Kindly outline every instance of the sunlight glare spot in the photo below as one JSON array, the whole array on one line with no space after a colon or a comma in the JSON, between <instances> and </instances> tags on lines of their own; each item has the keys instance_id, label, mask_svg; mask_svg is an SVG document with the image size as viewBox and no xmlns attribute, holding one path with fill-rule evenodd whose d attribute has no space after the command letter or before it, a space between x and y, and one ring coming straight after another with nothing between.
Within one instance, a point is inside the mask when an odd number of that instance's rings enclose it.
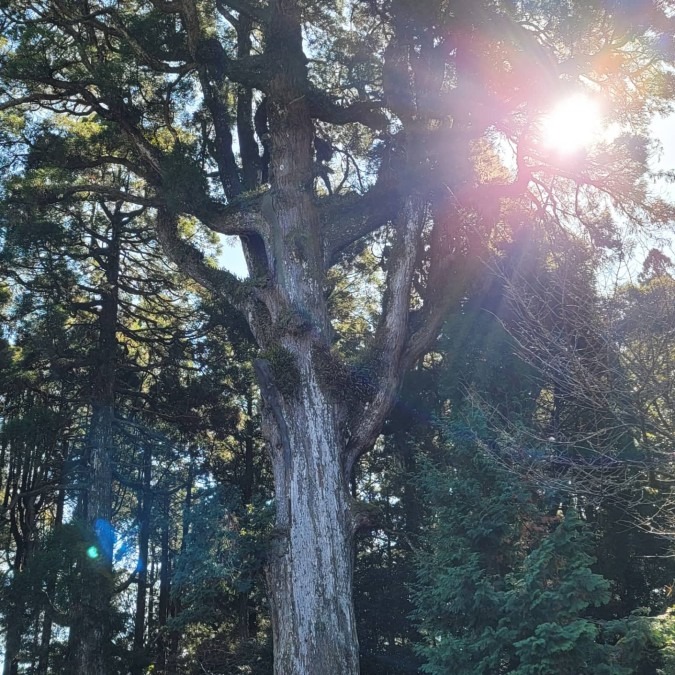
<instances>
[{"instance_id":1,"label":"sunlight glare spot","mask_svg":"<svg viewBox=\"0 0 675 675\"><path fill-rule=\"evenodd\" d=\"M549 114L545 116L542 122L542 140L545 146L565 154L573 153L592 144L599 139L601 128L601 114L599 104L583 94L577 94L559 102Z\"/></svg>"}]
</instances>

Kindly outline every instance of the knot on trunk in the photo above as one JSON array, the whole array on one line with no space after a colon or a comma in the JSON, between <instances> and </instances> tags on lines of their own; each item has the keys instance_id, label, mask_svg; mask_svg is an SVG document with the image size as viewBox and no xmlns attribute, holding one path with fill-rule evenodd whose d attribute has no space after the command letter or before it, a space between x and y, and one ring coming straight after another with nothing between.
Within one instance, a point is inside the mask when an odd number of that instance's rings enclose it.
<instances>
[{"instance_id":1,"label":"knot on trunk","mask_svg":"<svg viewBox=\"0 0 675 675\"><path fill-rule=\"evenodd\" d=\"M276 527L270 532L266 554L268 564L272 558L282 558L288 555L289 541L289 533L288 528Z\"/></svg>"},{"instance_id":2,"label":"knot on trunk","mask_svg":"<svg viewBox=\"0 0 675 675\"><path fill-rule=\"evenodd\" d=\"M301 310L294 307L287 307L280 312L277 320L274 326L274 334L279 337L286 335L298 337L309 333L312 328L312 322L311 317Z\"/></svg>"}]
</instances>

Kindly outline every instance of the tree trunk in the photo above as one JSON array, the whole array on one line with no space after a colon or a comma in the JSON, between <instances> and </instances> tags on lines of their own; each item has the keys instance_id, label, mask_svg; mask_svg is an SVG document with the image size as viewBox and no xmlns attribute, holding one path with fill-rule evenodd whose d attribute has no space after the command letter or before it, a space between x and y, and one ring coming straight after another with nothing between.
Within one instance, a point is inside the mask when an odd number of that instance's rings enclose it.
<instances>
[{"instance_id":1,"label":"tree trunk","mask_svg":"<svg viewBox=\"0 0 675 675\"><path fill-rule=\"evenodd\" d=\"M107 675L113 671L106 654L110 641L110 614L112 599L112 564L114 537L112 524L113 428L117 362L118 288L120 265L120 244L124 218L119 203L115 212L110 212L105 206L101 205L111 223L110 241L105 252L105 281L99 290L101 307L98 320L99 334L97 356L92 374L91 414L87 453L88 484L85 491L82 515L92 542L88 559L81 560L82 582L75 601L69 641L69 650L75 675Z\"/></svg>"},{"instance_id":2,"label":"tree trunk","mask_svg":"<svg viewBox=\"0 0 675 675\"><path fill-rule=\"evenodd\" d=\"M11 581L6 593L7 600L4 615L4 623L6 628L3 675L16 675L19 671L19 660L23 636L27 629L25 606L22 587L23 575L27 574L27 567L33 556L37 539L36 500L38 495L29 493L35 484L31 479L31 454L24 448L20 475L13 478L12 485L12 502L16 503L9 511L10 532L15 545L15 554L11 565L12 573ZM21 491L29 494L20 497Z\"/></svg>"},{"instance_id":3,"label":"tree trunk","mask_svg":"<svg viewBox=\"0 0 675 675\"><path fill-rule=\"evenodd\" d=\"M157 561L156 548L155 543L151 541L149 558L150 562L149 566L148 585L148 590L147 629L147 644L156 644L157 640L156 620L155 611L155 589L157 577Z\"/></svg>"},{"instance_id":4,"label":"tree trunk","mask_svg":"<svg viewBox=\"0 0 675 675\"><path fill-rule=\"evenodd\" d=\"M90 546L91 558L80 560L81 580L74 605L69 642L69 649L74 675L109 675L112 671L105 654L110 639L109 616L112 593L112 559L113 537L110 522L112 514L112 466L110 452L113 418L112 406L93 404L90 434L90 460L91 482L87 493L86 522L91 528L95 543Z\"/></svg>"},{"instance_id":5,"label":"tree trunk","mask_svg":"<svg viewBox=\"0 0 675 675\"><path fill-rule=\"evenodd\" d=\"M254 462L253 411L253 393L252 385L247 388L246 401L246 422L244 442L244 470L241 485L242 501L245 506L251 505L254 488ZM254 612L250 612L249 601L250 591L240 591L238 599L238 637L243 642L255 635L256 620Z\"/></svg>"},{"instance_id":6,"label":"tree trunk","mask_svg":"<svg viewBox=\"0 0 675 675\"><path fill-rule=\"evenodd\" d=\"M274 646L274 670L277 675L354 675L359 672L358 647L352 598L353 532L348 483L343 474L338 408L326 399L315 379L310 354L305 354L302 394L289 404L285 403L284 423L280 425L269 404L274 398L269 391L263 417L267 437L276 439L272 446L277 505L277 538L270 552L266 572L271 605ZM259 377L265 390L265 368L258 362Z\"/></svg>"},{"instance_id":7,"label":"tree trunk","mask_svg":"<svg viewBox=\"0 0 675 675\"><path fill-rule=\"evenodd\" d=\"M4 657L3 675L16 675L18 671L18 658L21 645L21 636L23 628L23 607L19 595L16 591L16 584L19 577L22 573L23 558L25 548L15 509L10 512L10 529L16 548L14 559L12 564L13 576L13 581L10 585L7 603L4 612L4 621L6 628L5 634Z\"/></svg>"},{"instance_id":8,"label":"tree trunk","mask_svg":"<svg viewBox=\"0 0 675 675\"><path fill-rule=\"evenodd\" d=\"M157 643L157 665L159 672L165 673L167 663L168 637L166 628L169 615L171 583L170 560L170 535L169 531L171 518L170 509L170 495L166 492L162 505L162 523L160 547L159 593L158 606L158 619L159 633Z\"/></svg>"},{"instance_id":9,"label":"tree trunk","mask_svg":"<svg viewBox=\"0 0 675 675\"><path fill-rule=\"evenodd\" d=\"M17 675L18 671L18 657L21 644L21 627L19 623L13 622L8 625L6 630L3 675Z\"/></svg>"},{"instance_id":10,"label":"tree trunk","mask_svg":"<svg viewBox=\"0 0 675 675\"><path fill-rule=\"evenodd\" d=\"M17 675L18 671L23 619L23 607L19 598L16 597L16 593L12 593L10 601L5 608L6 616L5 620L6 624L4 652L4 658L3 675ZM20 571L15 570L15 574L20 574Z\"/></svg>"},{"instance_id":11,"label":"tree trunk","mask_svg":"<svg viewBox=\"0 0 675 675\"><path fill-rule=\"evenodd\" d=\"M54 609L52 604L57 584L56 570L50 570L46 585L46 591L47 601L45 605L44 618L42 627L37 670L37 675L47 675L49 668L49 659L53 625L54 621ZM62 526L64 511L65 489L60 489L57 494L57 498L55 518L53 527L55 531ZM60 478L60 482L64 482L63 473ZM68 457L67 450L64 453L64 458ZM63 445L67 448L65 441Z\"/></svg>"},{"instance_id":12,"label":"tree trunk","mask_svg":"<svg viewBox=\"0 0 675 675\"><path fill-rule=\"evenodd\" d=\"M144 447L142 472L143 476L143 488L139 497L138 517L139 521L139 550L137 571L136 608L134 620L134 631L133 646L136 658L140 659L145 643L146 610L147 598L148 574L147 565L151 524L152 500L151 478L152 474L152 445L147 441ZM134 667L134 675L141 675L144 669L140 661Z\"/></svg>"},{"instance_id":13,"label":"tree trunk","mask_svg":"<svg viewBox=\"0 0 675 675\"><path fill-rule=\"evenodd\" d=\"M263 399L262 430L270 448L274 477L276 512L276 538L269 552L266 568L274 644L274 671L276 675L356 675L359 671L359 654L352 594L353 557L352 552L353 527L348 486L344 465L345 403L335 401L328 382L319 381L324 353L330 351L332 330L323 291L325 284L325 265L318 215L313 199L314 127L305 93L306 61L302 48L301 14L297 0L275 0L271 5L274 32L268 35L267 54L277 68L271 76L267 108L272 152L270 168L271 187L262 210L269 227L268 251L273 292L266 296L267 311L277 327L275 336L258 331L257 340L267 353L254 364Z\"/></svg>"}]
</instances>

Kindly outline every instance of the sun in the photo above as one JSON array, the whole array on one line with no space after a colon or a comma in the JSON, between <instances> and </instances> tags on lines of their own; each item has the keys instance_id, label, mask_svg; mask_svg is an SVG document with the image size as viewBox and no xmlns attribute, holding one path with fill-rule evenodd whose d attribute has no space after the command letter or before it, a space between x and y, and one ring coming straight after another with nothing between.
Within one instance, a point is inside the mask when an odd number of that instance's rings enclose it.
<instances>
[{"instance_id":1,"label":"sun","mask_svg":"<svg viewBox=\"0 0 675 675\"><path fill-rule=\"evenodd\" d=\"M541 124L541 138L545 147L563 154L571 154L588 147L599 140L602 128L602 116L599 104L589 97L583 94L575 94L558 102L548 114L543 117Z\"/></svg>"}]
</instances>

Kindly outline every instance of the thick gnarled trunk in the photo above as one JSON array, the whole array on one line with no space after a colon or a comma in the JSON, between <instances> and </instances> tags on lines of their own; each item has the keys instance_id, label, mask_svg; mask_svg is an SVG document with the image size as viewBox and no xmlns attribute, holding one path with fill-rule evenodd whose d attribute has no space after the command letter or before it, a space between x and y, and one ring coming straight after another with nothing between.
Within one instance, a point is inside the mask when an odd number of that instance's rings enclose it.
<instances>
[{"instance_id":1,"label":"thick gnarled trunk","mask_svg":"<svg viewBox=\"0 0 675 675\"><path fill-rule=\"evenodd\" d=\"M301 369L301 391L291 403L283 402L284 413L282 425L268 405L264 415L265 425L276 440L273 449L277 510L277 536L268 557L267 576L271 605L275 653L275 673L287 675L353 675L359 672L358 648L352 599L353 529L348 486L343 469L338 407L328 400L316 382L311 363L311 354L302 359L306 367Z\"/></svg>"},{"instance_id":2,"label":"thick gnarled trunk","mask_svg":"<svg viewBox=\"0 0 675 675\"><path fill-rule=\"evenodd\" d=\"M387 262L387 291L382 301L382 314L370 347L361 355L373 364L374 377L359 389L348 365L337 352L327 299L327 272L335 260L335 253L378 228L367 218L345 233L338 233L322 216L314 187L317 165L314 151L318 127L314 124L326 109L338 124L348 122L352 113L313 91L303 50L302 5L298 0L270 0L263 19L265 72L253 85L266 95L257 112L256 131L265 151L260 159L251 154L250 167L259 165L268 187L236 223L228 219L227 232L240 235L252 282L244 288L229 274L204 265L202 254L180 236L178 215L169 206L158 209L158 236L169 257L187 274L243 312L261 351L255 366L263 400L263 434L269 446L273 465L276 508L276 533L267 559L267 577L272 613L276 675L357 675L359 668L352 591L354 517L348 487L353 464L373 444L396 397L402 371L418 355L436 326L426 301L418 312L420 329L413 335L409 332L410 294L421 235L427 222L426 198L416 192L404 200L397 198L375 220L392 224L395 239ZM240 187L227 168L232 148L230 128L218 123L216 89L206 80L223 78L209 59L201 70L214 120L214 132L224 143L216 144L223 191L231 201L227 213L239 212ZM185 18L196 61L200 60L198 15L194 12ZM250 98L238 108L238 127L250 142ZM439 253L428 274L435 277L443 254ZM245 41L248 26L240 22L238 36ZM358 420L348 413L354 405L361 406ZM214 54L224 54L210 41ZM251 53L244 42L240 53Z\"/></svg>"},{"instance_id":3,"label":"thick gnarled trunk","mask_svg":"<svg viewBox=\"0 0 675 675\"><path fill-rule=\"evenodd\" d=\"M358 644L352 600L352 522L348 484L344 471L345 407L319 381L316 359L321 351L330 349L332 333L324 295L325 265L319 218L313 199L313 144L315 131L304 90L307 76L302 44L300 13L296 0L275 0L270 7L275 31L267 37L266 51L275 66L269 83L267 108L271 143L270 188L261 210L266 221L266 253L269 283L262 295L268 317L255 322L252 328L264 353L255 366L263 398L263 432L270 446L274 475L276 511L276 536L267 558L267 579L272 613L275 675L356 675L358 671Z\"/></svg>"}]
</instances>

